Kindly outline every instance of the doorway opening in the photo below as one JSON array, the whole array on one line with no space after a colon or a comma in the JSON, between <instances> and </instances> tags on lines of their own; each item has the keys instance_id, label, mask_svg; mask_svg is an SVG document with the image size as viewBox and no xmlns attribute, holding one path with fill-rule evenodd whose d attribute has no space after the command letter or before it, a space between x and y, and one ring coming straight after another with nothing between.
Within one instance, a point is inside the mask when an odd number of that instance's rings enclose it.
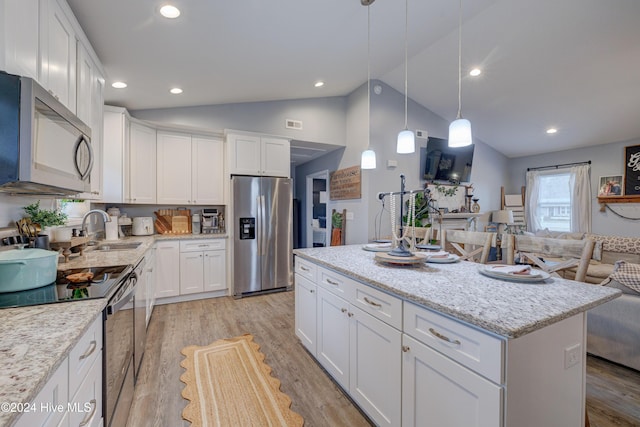
<instances>
[{"instance_id":1,"label":"doorway opening","mask_svg":"<svg viewBox=\"0 0 640 427\"><path fill-rule=\"evenodd\" d=\"M329 171L326 170L312 174L306 176L306 181L306 247L321 247L328 246L330 241L330 228L331 220L327 221L327 206L329 199L329 191L328 187Z\"/></svg>"}]
</instances>

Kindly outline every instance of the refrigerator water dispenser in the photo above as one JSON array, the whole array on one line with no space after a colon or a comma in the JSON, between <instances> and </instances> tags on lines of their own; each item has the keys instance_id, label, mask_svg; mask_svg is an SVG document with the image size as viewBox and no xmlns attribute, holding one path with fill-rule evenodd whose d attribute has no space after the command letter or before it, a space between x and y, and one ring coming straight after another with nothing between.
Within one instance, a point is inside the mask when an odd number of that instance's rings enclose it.
<instances>
[{"instance_id":1,"label":"refrigerator water dispenser","mask_svg":"<svg viewBox=\"0 0 640 427\"><path fill-rule=\"evenodd\" d=\"M240 240L248 240L255 239L255 218L250 217L248 218L239 218L239 226L240 224L239 236Z\"/></svg>"}]
</instances>

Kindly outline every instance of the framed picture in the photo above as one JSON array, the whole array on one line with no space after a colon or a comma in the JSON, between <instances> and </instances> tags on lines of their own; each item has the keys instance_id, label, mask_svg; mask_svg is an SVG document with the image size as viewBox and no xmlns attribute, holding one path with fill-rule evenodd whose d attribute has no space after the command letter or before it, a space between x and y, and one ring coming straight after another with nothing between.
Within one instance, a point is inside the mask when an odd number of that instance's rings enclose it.
<instances>
[{"instance_id":1,"label":"framed picture","mask_svg":"<svg viewBox=\"0 0 640 427\"><path fill-rule=\"evenodd\" d=\"M640 144L635 146L631 146L625 147L625 176L624 195L640 195Z\"/></svg>"},{"instance_id":2,"label":"framed picture","mask_svg":"<svg viewBox=\"0 0 640 427\"><path fill-rule=\"evenodd\" d=\"M598 196L618 196L622 195L622 189L623 175L608 175L606 176L601 176L599 180L599 185Z\"/></svg>"}]
</instances>

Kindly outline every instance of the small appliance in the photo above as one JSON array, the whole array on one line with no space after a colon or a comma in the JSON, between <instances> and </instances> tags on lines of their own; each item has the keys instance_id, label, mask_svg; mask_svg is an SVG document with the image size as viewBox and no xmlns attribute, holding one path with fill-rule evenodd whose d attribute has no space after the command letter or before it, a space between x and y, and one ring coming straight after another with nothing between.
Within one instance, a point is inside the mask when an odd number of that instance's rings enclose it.
<instances>
[{"instance_id":1,"label":"small appliance","mask_svg":"<svg viewBox=\"0 0 640 427\"><path fill-rule=\"evenodd\" d=\"M154 233L153 217L134 217L132 225L132 234L136 236L151 235Z\"/></svg>"},{"instance_id":2,"label":"small appliance","mask_svg":"<svg viewBox=\"0 0 640 427\"><path fill-rule=\"evenodd\" d=\"M206 234L217 233L219 229L218 214L218 210L214 208L206 208L202 210L201 219L202 229L202 233Z\"/></svg>"}]
</instances>

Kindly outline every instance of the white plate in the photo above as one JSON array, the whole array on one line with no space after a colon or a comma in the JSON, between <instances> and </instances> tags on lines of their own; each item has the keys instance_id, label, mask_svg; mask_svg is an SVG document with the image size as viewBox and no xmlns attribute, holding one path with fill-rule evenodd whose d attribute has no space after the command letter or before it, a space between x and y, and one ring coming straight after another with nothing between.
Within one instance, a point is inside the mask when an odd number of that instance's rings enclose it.
<instances>
[{"instance_id":1,"label":"white plate","mask_svg":"<svg viewBox=\"0 0 640 427\"><path fill-rule=\"evenodd\" d=\"M458 255L452 254L448 254L450 255L446 258L430 257L428 251L426 254L426 262L431 263L444 263L442 264L451 263L459 262L460 258Z\"/></svg>"},{"instance_id":2,"label":"white plate","mask_svg":"<svg viewBox=\"0 0 640 427\"><path fill-rule=\"evenodd\" d=\"M483 265L478 268L480 273L486 276L493 278L517 282L530 283L541 282L551 277L548 273L538 269L531 269L531 275L526 275L510 273L506 273L492 270L493 266L489 265Z\"/></svg>"},{"instance_id":3,"label":"white plate","mask_svg":"<svg viewBox=\"0 0 640 427\"><path fill-rule=\"evenodd\" d=\"M393 249L391 243L370 243L372 244L367 244L363 246L363 249L368 251L377 252L387 252Z\"/></svg>"}]
</instances>

